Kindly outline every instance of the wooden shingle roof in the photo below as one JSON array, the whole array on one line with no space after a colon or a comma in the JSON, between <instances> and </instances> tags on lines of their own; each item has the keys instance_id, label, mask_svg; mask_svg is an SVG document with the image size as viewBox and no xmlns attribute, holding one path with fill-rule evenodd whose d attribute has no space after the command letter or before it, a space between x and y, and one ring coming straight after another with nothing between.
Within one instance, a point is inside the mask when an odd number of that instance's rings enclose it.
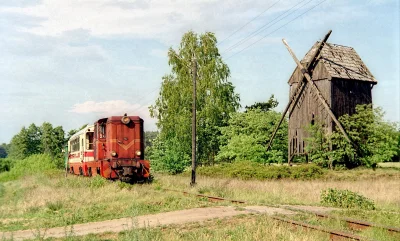
<instances>
[{"instance_id":1,"label":"wooden shingle roof","mask_svg":"<svg viewBox=\"0 0 400 241\"><path fill-rule=\"evenodd\" d=\"M355 50L351 47L328 43L323 46L321 53L320 59L324 64L325 67L331 78L337 78L353 80L357 80L371 82L376 84L378 82L363 62ZM312 48L306 55L302 61L308 62L312 54L316 49L319 42L316 42Z\"/></svg>"}]
</instances>

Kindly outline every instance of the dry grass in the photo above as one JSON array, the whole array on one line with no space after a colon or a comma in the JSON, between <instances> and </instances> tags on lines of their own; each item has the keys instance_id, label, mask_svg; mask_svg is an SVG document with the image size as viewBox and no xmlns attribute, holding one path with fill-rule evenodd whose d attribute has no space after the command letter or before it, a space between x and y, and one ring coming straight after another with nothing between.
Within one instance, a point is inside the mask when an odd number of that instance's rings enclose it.
<instances>
[{"instance_id":1,"label":"dry grass","mask_svg":"<svg viewBox=\"0 0 400 241\"><path fill-rule=\"evenodd\" d=\"M218 220L211 220L200 223L194 223L182 225L175 225L166 227L141 229L134 229L118 234L89 235L84 237L77 237L62 239L70 241L81 240L91 241L92 240L117 240L121 241L144 240L171 240L175 241L186 240L213 240L217 241L228 240L234 241L259 240L283 240L294 241L329 240L328 234L301 228L295 228L291 226L274 220L264 215L248 215Z\"/></svg>"},{"instance_id":2,"label":"dry grass","mask_svg":"<svg viewBox=\"0 0 400 241\"><path fill-rule=\"evenodd\" d=\"M85 178L70 176L65 180L62 173L58 173L52 176L33 176L13 181L2 183L2 193L0 197L0 231L61 226L126 217L183 209L216 205L232 205L228 203L211 203L206 200L177 193L163 191L163 188L167 188L224 197L234 199L244 200L251 204L261 205L266 204L271 205L288 204L319 205L321 190L329 188L347 189L361 194L374 201L379 210L371 216L375 216L375 220L387 220L379 216L384 216L391 212L400 213L400 178L395 175L388 176L380 175L369 180L364 173L360 179L358 176L343 180L330 179L326 180L283 180L249 181L223 178L197 177L197 184L193 189L189 185L190 177L182 176L174 176L157 174L153 184L135 185L131 186L98 178ZM400 221L393 220L393 224L400 224ZM358 216L358 210L353 216Z\"/></svg>"},{"instance_id":3,"label":"dry grass","mask_svg":"<svg viewBox=\"0 0 400 241\"><path fill-rule=\"evenodd\" d=\"M400 168L400 162L380 162L382 163L378 163L379 168L380 167L389 168Z\"/></svg>"},{"instance_id":4,"label":"dry grass","mask_svg":"<svg viewBox=\"0 0 400 241\"><path fill-rule=\"evenodd\" d=\"M189 177L175 177L171 180L170 176L159 175L158 178L163 187L170 188L179 188L194 192L206 193L208 194L249 201L256 203L275 204L296 204L319 205L321 190L329 188L347 189L361 194L373 200L377 204L378 208L392 210L400 211L400 178L385 177L367 180L363 178L359 180L283 180L249 181L232 179L201 177L197 178L197 185L194 190L188 187Z\"/></svg>"},{"instance_id":5,"label":"dry grass","mask_svg":"<svg viewBox=\"0 0 400 241\"><path fill-rule=\"evenodd\" d=\"M153 185L123 185L119 182L111 182L104 179L86 178L69 176L66 180L61 172L58 176L52 177L41 176L29 177L24 179L3 183L4 189L4 193L0 198L0 231L18 230L20 229L52 227L112 219L123 217L132 217L140 215L163 212L181 209L217 205L194 197L188 197L182 198L173 193L160 193L155 190Z\"/></svg>"}]
</instances>

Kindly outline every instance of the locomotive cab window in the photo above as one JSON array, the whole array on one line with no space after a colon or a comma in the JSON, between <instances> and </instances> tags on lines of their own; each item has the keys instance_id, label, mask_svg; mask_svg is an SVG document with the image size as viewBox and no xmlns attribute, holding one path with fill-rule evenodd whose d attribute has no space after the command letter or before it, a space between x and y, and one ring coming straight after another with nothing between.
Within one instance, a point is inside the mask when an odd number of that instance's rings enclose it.
<instances>
[{"instance_id":1,"label":"locomotive cab window","mask_svg":"<svg viewBox=\"0 0 400 241\"><path fill-rule=\"evenodd\" d=\"M99 138L106 138L105 128L105 124L103 123L101 124L99 124L99 126L98 130Z\"/></svg>"}]
</instances>

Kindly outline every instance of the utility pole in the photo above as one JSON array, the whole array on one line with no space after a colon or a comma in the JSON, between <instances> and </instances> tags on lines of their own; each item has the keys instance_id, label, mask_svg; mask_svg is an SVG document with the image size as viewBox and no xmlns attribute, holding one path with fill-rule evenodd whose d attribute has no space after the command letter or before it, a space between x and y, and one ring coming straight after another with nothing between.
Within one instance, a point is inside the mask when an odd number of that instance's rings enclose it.
<instances>
[{"instance_id":1,"label":"utility pole","mask_svg":"<svg viewBox=\"0 0 400 241\"><path fill-rule=\"evenodd\" d=\"M190 185L193 186L196 184L196 87L197 67L197 61L195 57L194 56L192 61L193 85L193 92L192 113L192 166L191 181Z\"/></svg>"}]
</instances>

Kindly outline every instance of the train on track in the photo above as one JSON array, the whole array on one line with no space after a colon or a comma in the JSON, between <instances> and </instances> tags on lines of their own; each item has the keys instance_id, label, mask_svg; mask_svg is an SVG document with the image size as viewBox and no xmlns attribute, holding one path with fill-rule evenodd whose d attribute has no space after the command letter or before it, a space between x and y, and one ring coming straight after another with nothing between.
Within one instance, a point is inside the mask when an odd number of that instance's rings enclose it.
<instances>
[{"instance_id":1,"label":"train on track","mask_svg":"<svg viewBox=\"0 0 400 241\"><path fill-rule=\"evenodd\" d=\"M100 119L92 125L88 125L84 128L70 137L68 142L67 163L67 171L72 174L84 176L94 176L99 175L105 178L115 180L131 183L148 181L150 178L150 162L144 159L144 142L143 119L137 116L125 116L114 116Z\"/></svg>"}]
</instances>

